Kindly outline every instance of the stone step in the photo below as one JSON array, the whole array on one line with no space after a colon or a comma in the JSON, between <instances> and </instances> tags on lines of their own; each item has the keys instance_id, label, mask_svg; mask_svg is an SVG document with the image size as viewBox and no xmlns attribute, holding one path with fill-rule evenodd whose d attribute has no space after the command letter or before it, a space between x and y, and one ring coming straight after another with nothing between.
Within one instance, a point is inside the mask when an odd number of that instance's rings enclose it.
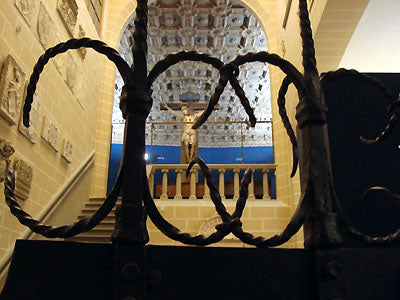
<instances>
[{"instance_id":1,"label":"stone step","mask_svg":"<svg viewBox=\"0 0 400 300\"><path fill-rule=\"evenodd\" d=\"M98 209L99 208L86 208L86 207L82 209L81 212L82 215L89 216L95 213ZM115 216L116 209L115 207L110 211L109 215Z\"/></svg>"},{"instance_id":2,"label":"stone step","mask_svg":"<svg viewBox=\"0 0 400 300\"><path fill-rule=\"evenodd\" d=\"M94 204L100 205L104 203L105 199L106 198L90 198L88 202L86 203L91 205ZM117 204L121 204L122 203L122 199L120 198L118 198L116 202Z\"/></svg>"},{"instance_id":3,"label":"stone step","mask_svg":"<svg viewBox=\"0 0 400 300\"><path fill-rule=\"evenodd\" d=\"M109 215L105 217L103 221L110 221L115 222L115 214L109 214ZM84 218L88 217L92 214L89 214L85 215L80 215L78 216L78 220L80 220Z\"/></svg>"},{"instance_id":4,"label":"stone step","mask_svg":"<svg viewBox=\"0 0 400 300\"><path fill-rule=\"evenodd\" d=\"M111 235L100 235L90 234L90 231L89 233L85 233L66 239L66 241L70 241L92 243L111 243Z\"/></svg>"}]
</instances>

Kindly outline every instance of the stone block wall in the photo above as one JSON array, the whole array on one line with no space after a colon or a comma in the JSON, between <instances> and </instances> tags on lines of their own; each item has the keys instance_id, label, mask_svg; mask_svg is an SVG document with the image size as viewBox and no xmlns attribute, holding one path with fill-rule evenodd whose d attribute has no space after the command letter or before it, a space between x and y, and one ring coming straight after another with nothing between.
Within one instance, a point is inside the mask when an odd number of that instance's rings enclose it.
<instances>
[{"instance_id":1,"label":"stone block wall","mask_svg":"<svg viewBox=\"0 0 400 300\"><path fill-rule=\"evenodd\" d=\"M0 115L0 138L11 142L16 152L11 156L12 160L20 158L32 168L31 186L28 199L19 201L22 207L34 217L39 215L61 187L95 148L96 125L100 80L103 59L100 54L88 49L86 54L76 49L58 56L47 64L40 78L34 105L40 104L40 108L36 107L36 119L31 121L37 126L36 136L32 131L24 133L19 124L21 104L25 93L26 84L36 62L46 49L74 37L85 36L99 40L99 35L91 20L84 0L75 0L71 11L77 13L76 20L73 13L70 20L64 20L64 8L57 7L61 1L51 0L1 0L0 5L0 66L5 67L8 56L13 59L26 77L18 81L21 90L12 95L3 87L0 93L6 96L1 100L17 95L19 102L9 102L3 110L13 110L16 117L16 123L12 124ZM15 240L26 230L10 212L4 201L4 195L0 192L0 260L13 249ZM70 217L73 222L75 216Z\"/></svg>"}]
</instances>

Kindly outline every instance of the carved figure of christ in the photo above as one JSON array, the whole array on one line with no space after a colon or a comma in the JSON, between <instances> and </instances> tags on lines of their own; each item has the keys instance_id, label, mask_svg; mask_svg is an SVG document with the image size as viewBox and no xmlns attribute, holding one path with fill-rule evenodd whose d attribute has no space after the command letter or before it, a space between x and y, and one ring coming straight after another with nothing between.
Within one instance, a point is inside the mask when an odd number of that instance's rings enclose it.
<instances>
[{"instance_id":1,"label":"carved figure of christ","mask_svg":"<svg viewBox=\"0 0 400 300\"><path fill-rule=\"evenodd\" d=\"M197 130L192 129L192 125L195 123L196 119L200 116L202 112L194 113L191 109L187 104L181 104L181 113L177 112L166 104L160 104L167 109L173 114L179 118L184 122L182 129L182 137L181 139L183 147L182 151L184 155L183 154L184 160L180 163L189 163L196 155L198 147L198 135Z\"/></svg>"}]
</instances>

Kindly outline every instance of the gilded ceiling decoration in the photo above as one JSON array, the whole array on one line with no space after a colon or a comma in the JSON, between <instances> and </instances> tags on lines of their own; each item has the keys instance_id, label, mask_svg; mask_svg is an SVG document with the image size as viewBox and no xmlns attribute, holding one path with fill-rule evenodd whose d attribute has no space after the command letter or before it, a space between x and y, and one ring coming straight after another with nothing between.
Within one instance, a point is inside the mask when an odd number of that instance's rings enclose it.
<instances>
[{"instance_id":1,"label":"gilded ceiling decoration","mask_svg":"<svg viewBox=\"0 0 400 300\"><path fill-rule=\"evenodd\" d=\"M159 0L149 4L149 20L148 35L149 51L148 60L149 70L160 60L169 54L184 50L195 50L202 53L207 53L225 62L233 60L237 55L268 50L267 40L261 25L254 13L238 1L216 0ZM160 110L160 103L177 103L193 98L195 102L207 104L218 81L219 73L210 66L199 62L183 62L172 67L160 76L153 85L153 109L147 120L152 122L179 121L173 114L165 110ZM208 121L225 123L221 124L204 124L199 131L199 147L241 146L241 125L227 123L234 121L245 121L248 117L229 84L220 100L218 110L213 112ZM260 63L253 63L240 67L239 80L252 106L258 121L270 121L271 116L269 70L268 66ZM262 123L250 129L243 125L244 146L272 146L272 132L271 123ZM181 124L155 124L153 132L153 145L181 145ZM118 73L116 81L113 120L113 143L122 143L124 122L119 109L119 97L123 82ZM134 29L133 15L121 37L119 51L128 62L132 63L131 47L133 43L131 35ZM151 144L149 124L146 131L146 144Z\"/></svg>"}]
</instances>

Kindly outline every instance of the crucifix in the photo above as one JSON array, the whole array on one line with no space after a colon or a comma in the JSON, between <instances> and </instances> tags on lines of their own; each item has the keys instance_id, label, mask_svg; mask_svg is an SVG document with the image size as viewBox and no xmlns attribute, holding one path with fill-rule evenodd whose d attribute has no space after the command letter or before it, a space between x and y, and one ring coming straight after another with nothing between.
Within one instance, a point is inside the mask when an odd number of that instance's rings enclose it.
<instances>
[{"instance_id":1,"label":"crucifix","mask_svg":"<svg viewBox=\"0 0 400 300\"><path fill-rule=\"evenodd\" d=\"M164 110L168 110L183 121L182 131L181 146L181 164L188 164L194 157L198 156L198 129L191 129L196 120L202 113L205 108L206 110L207 104L197 103L192 99L182 101L181 103L173 103L167 104L161 103L160 109ZM179 114L178 110L182 111ZM194 112L199 110L201 112Z\"/></svg>"}]
</instances>

